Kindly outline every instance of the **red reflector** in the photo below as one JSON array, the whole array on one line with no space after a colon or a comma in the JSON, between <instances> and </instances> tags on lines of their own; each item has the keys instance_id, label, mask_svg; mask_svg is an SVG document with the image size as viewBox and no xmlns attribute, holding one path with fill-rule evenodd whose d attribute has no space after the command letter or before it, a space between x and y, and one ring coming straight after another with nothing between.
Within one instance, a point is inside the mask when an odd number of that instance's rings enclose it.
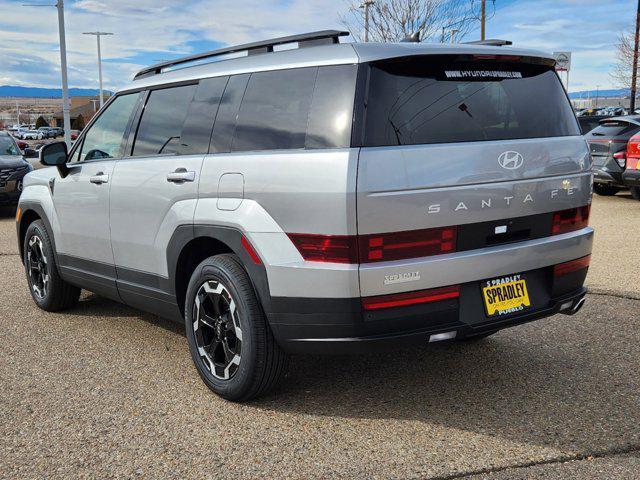
<instances>
[{"instance_id":1,"label":"red reflector","mask_svg":"<svg viewBox=\"0 0 640 480\"><path fill-rule=\"evenodd\" d=\"M553 215L552 234L561 234L581 229L587 226L589 217L590 207L589 205L586 206L570 209L558 212Z\"/></svg>"},{"instance_id":2,"label":"red reflector","mask_svg":"<svg viewBox=\"0 0 640 480\"><path fill-rule=\"evenodd\" d=\"M357 237L353 236L339 236L308 234L295 234L289 233L288 235L304 259L308 261L344 263L358 263L357 258Z\"/></svg>"},{"instance_id":3,"label":"red reflector","mask_svg":"<svg viewBox=\"0 0 640 480\"><path fill-rule=\"evenodd\" d=\"M358 242L359 246L360 262L365 263L396 260L428 256L453 252L456 247L456 227L451 227L436 228L392 233L366 235L360 236Z\"/></svg>"},{"instance_id":4,"label":"red reflector","mask_svg":"<svg viewBox=\"0 0 640 480\"><path fill-rule=\"evenodd\" d=\"M362 305L365 310L373 310L414 305L451 299L459 297L459 285L403 293L362 298Z\"/></svg>"},{"instance_id":5,"label":"red reflector","mask_svg":"<svg viewBox=\"0 0 640 480\"><path fill-rule=\"evenodd\" d=\"M583 269L588 268L590 262L591 254L586 256L567 262L555 265L554 268L554 277L558 277Z\"/></svg>"},{"instance_id":6,"label":"red reflector","mask_svg":"<svg viewBox=\"0 0 640 480\"><path fill-rule=\"evenodd\" d=\"M262 264L261 260L257 253L256 252L253 247L243 234L241 238L241 243L245 250L250 256L254 262L255 263L259 265Z\"/></svg>"}]
</instances>

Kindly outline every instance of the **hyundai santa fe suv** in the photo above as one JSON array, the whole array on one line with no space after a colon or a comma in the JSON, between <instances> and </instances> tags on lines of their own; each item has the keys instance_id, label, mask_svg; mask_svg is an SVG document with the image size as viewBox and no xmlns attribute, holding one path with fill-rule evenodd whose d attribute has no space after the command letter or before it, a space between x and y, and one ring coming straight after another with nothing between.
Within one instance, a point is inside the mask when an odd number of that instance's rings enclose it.
<instances>
[{"instance_id":1,"label":"hyundai santa fe suv","mask_svg":"<svg viewBox=\"0 0 640 480\"><path fill-rule=\"evenodd\" d=\"M31 295L39 307L52 312L74 306L81 288L185 324L192 360L206 385L223 397L240 402L268 392L284 376L289 353L352 353L446 340L476 340L504 328L560 313L575 313L582 304L594 232L588 225L592 181L590 154L549 55L517 48L465 45L339 43L345 32L324 31L227 48L145 68L94 117L68 152L65 143L49 143L40 152L41 163L50 166L28 174L17 217L17 230ZM295 48L275 49L285 43Z\"/></svg>"}]
</instances>

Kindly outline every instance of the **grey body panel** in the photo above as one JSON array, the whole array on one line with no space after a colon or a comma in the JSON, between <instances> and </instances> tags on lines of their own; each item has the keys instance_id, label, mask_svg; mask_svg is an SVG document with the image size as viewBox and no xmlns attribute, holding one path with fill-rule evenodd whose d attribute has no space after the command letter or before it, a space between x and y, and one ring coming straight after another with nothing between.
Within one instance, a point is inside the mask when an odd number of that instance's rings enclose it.
<instances>
[{"instance_id":1,"label":"grey body panel","mask_svg":"<svg viewBox=\"0 0 640 480\"><path fill-rule=\"evenodd\" d=\"M55 172L54 192L52 198L61 234L56 237L56 246L59 253L78 258L91 260L113 266L114 262L110 241L109 220L109 193L115 162L114 160L88 162L73 166L67 176L63 178L58 175L56 170L46 170L50 173ZM104 176L108 183L92 183L91 178L97 176Z\"/></svg>"},{"instance_id":2,"label":"grey body panel","mask_svg":"<svg viewBox=\"0 0 640 480\"><path fill-rule=\"evenodd\" d=\"M116 266L166 277L168 273L166 258L167 245L178 225L192 224L197 196L198 185L197 181L202 165L203 155L191 156L170 156L126 158L118 161L114 171L111 189L110 208L111 241ZM194 173L194 181L170 182L166 178L178 169Z\"/></svg>"},{"instance_id":3,"label":"grey body panel","mask_svg":"<svg viewBox=\"0 0 640 480\"><path fill-rule=\"evenodd\" d=\"M360 283L362 296L372 296L432 288L494 278L514 274L545 267L582 257L591 253L593 238L593 229L587 228L576 232L528 241L418 259L360 265ZM393 275L406 275L412 282L390 284L384 278Z\"/></svg>"},{"instance_id":4,"label":"grey body panel","mask_svg":"<svg viewBox=\"0 0 640 480\"><path fill-rule=\"evenodd\" d=\"M590 160L586 143L582 137L560 137L556 138L393 147L363 148L360 154L357 195L359 234L399 231L478 222L562 210L590 203L591 187ZM504 151L516 151L523 156L521 168L510 170L501 167L497 159Z\"/></svg>"}]
</instances>

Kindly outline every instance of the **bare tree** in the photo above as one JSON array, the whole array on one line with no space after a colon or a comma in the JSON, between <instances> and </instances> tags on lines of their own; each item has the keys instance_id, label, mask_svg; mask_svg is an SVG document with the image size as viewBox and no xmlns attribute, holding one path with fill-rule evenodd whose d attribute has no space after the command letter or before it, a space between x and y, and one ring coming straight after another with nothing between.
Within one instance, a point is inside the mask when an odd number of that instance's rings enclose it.
<instances>
[{"instance_id":1,"label":"bare tree","mask_svg":"<svg viewBox=\"0 0 640 480\"><path fill-rule=\"evenodd\" d=\"M619 36L616 48L616 61L610 75L616 86L620 88L628 88L631 86L633 65L634 45L634 33L624 32L619 35Z\"/></svg>"},{"instance_id":2,"label":"bare tree","mask_svg":"<svg viewBox=\"0 0 640 480\"><path fill-rule=\"evenodd\" d=\"M380 42L395 42L418 32L421 40L434 40L442 42L449 42L453 31L456 39L461 39L475 27L479 25L481 0L375 0L369 7L369 40ZM364 38L365 22L365 12L363 0L346 0L348 7L347 12L340 20L356 40L360 41ZM495 0L487 0L489 4L495 8Z\"/></svg>"}]
</instances>

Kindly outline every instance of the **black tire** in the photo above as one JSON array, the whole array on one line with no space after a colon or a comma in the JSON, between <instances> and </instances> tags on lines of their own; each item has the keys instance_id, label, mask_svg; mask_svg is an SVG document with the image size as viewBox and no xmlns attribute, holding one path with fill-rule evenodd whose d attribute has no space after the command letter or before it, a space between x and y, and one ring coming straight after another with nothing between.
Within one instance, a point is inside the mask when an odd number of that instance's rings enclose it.
<instances>
[{"instance_id":1,"label":"black tire","mask_svg":"<svg viewBox=\"0 0 640 480\"><path fill-rule=\"evenodd\" d=\"M285 375L288 365L288 356L275 341L250 279L236 255L223 254L208 258L199 264L193 272L187 290L185 306L185 326L191 355L199 374L206 385L214 392L227 400L236 401L246 401L266 394L276 387Z\"/></svg>"},{"instance_id":2,"label":"black tire","mask_svg":"<svg viewBox=\"0 0 640 480\"><path fill-rule=\"evenodd\" d=\"M630 187L630 192L632 196L635 200L640 200L640 187Z\"/></svg>"},{"instance_id":3,"label":"black tire","mask_svg":"<svg viewBox=\"0 0 640 480\"><path fill-rule=\"evenodd\" d=\"M80 295L81 289L71 285L64 281L59 275L51 239L44 224L41 220L36 220L29 225L26 232L23 246L25 271L31 295L38 307L46 311L54 312L71 308L77 304ZM40 272L43 283L38 285L36 280L37 276L37 268L34 263L38 263L35 253L38 249L42 252L42 258L39 262L41 268ZM46 282L43 281L46 275Z\"/></svg>"},{"instance_id":4,"label":"black tire","mask_svg":"<svg viewBox=\"0 0 640 480\"><path fill-rule=\"evenodd\" d=\"M621 188L610 185L599 183L594 183L593 188L595 193L601 196L612 196L619 192Z\"/></svg>"}]
</instances>

